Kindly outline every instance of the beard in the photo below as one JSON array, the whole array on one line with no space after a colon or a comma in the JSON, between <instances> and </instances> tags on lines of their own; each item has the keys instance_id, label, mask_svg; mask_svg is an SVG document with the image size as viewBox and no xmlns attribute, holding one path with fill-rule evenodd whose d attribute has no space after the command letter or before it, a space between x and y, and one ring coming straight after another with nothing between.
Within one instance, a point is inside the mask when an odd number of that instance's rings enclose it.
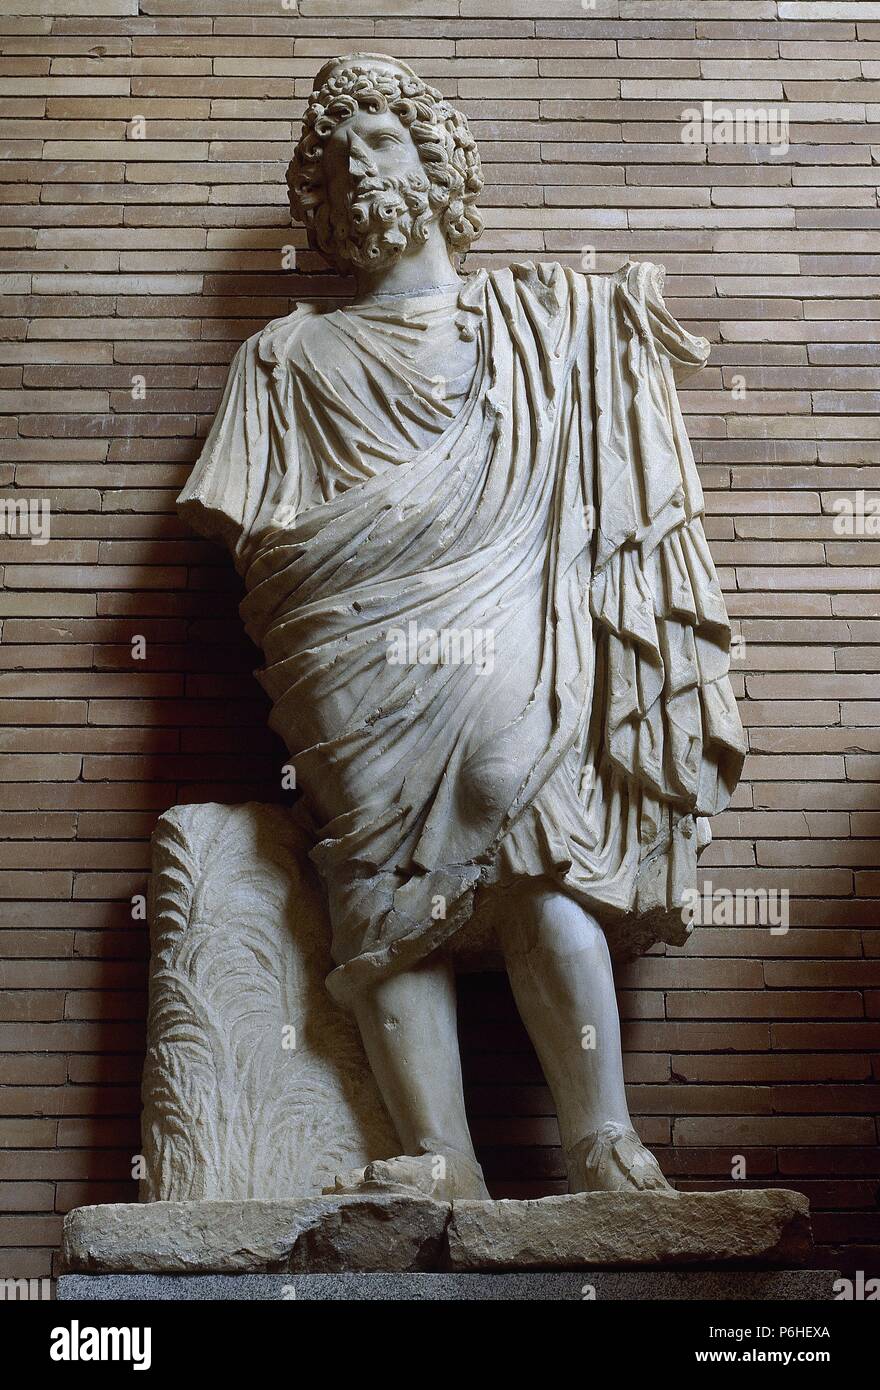
<instances>
[{"instance_id":1,"label":"beard","mask_svg":"<svg viewBox=\"0 0 880 1390\"><path fill-rule=\"evenodd\" d=\"M411 246L424 244L427 238L427 225L432 213L429 200L430 182L424 174L410 174L402 178L366 178L350 191L344 211L338 218L333 230L333 249L338 260L348 265L376 271L387 269L398 261Z\"/></svg>"}]
</instances>

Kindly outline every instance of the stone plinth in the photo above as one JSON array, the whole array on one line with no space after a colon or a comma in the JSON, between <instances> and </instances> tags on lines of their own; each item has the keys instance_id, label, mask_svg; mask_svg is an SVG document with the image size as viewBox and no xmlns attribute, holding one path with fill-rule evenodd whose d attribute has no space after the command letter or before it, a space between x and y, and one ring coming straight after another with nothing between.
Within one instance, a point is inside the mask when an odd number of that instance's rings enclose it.
<instances>
[{"instance_id":1,"label":"stone plinth","mask_svg":"<svg viewBox=\"0 0 880 1390\"><path fill-rule=\"evenodd\" d=\"M591 1193L523 1201L442 1203L390 1191L289 1201L116 1204L79 1208L64 1220L63 1260L65 1272L182 1274L309 1273L573 1270L641 1266L802 1265L812 1249L808 1204L802 1195L779 1189L667 1195L652 1193Z\"/></svg>"}]
</instances>

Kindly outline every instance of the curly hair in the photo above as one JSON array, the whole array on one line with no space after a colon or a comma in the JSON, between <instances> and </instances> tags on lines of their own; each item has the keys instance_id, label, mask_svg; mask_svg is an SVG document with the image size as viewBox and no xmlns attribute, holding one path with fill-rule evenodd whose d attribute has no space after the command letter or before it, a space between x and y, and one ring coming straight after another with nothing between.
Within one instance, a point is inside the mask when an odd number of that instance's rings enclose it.
<instances>
[{"instance_id":1,"label":"curly hair","mask_svg":"<svg viewBox=\"0 0 880 1390\"><path fill-rule=\"evenodd\" d=\"M303 132L287 171L290 204L294 217L305 225L311 247L338 262L321 164L324 145L337 126L355 114L359 108L378 113L390 110L409 131L416 146L430 185L428 197L431 210L439 214L440 227L451 252L465 253L483 230L483 221L474 204L484 185L478 150L465 116L413 73L382 70L367 61L353 61L331 71L323 85L312 93L303 120Z\"/></svg>"}]
</instances>

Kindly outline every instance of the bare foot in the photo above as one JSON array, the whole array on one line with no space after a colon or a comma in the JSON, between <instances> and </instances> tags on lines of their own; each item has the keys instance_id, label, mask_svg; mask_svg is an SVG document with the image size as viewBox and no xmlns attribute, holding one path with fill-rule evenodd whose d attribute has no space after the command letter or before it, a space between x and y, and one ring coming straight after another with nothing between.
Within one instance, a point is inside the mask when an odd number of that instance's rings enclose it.
<instances>
[{"instance_id":1,"label":"bare foot","mask_svg":"<svg viewBox=\"0 0 880 1390\"><path fill-rule=\"evenodd\" d=\"M490 1200L481 1169L477 1163L459 1152L447 1150L443 1152L408 1155L373 1161L364 1168L337 1176L334 1187L323 1190L330 1195L384 1191L423 1195L439 1201L470 1198L480 1200Z\"/></svg>"},{"instance_id":2,"label":"bare foot","mask_svg":"<svg viewBox=\"0 0 880 1390\"><path fill-rule=\"evenodd\" d=\"M655 1157L641 1142L634 1130L616 1122L607 1122L587 1136L566 1153L570 1192L593 1191L620 1192L649 1191L672 1197L680 1195L666 1180Z\"/></svg>"}]
</instances>

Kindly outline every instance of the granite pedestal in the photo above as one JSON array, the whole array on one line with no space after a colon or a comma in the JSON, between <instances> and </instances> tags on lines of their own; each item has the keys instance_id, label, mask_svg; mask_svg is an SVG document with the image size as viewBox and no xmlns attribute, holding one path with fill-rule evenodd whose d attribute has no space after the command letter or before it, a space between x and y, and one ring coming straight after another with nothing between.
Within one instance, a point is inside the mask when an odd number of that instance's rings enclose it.
<instances>
[{"instance_id":1,"label":"granite pedestal","mask_svg":"<svg viewBox=\"0 0 880 1390\"><path fill-rule=\"evenodd\" d=\"M419 1301L686 1301L825 1301L834 1298L832 1286L839 1274L829 1270L738 1270L686 1271L656 1270L624 1271L597 1270L572 1272L492 1273L415 1273L188 1275L117 1274L109 1275L66 1274L58 1280L57 1296L60 1300L141 1301Z\"/></svg>"}]
</instances>

